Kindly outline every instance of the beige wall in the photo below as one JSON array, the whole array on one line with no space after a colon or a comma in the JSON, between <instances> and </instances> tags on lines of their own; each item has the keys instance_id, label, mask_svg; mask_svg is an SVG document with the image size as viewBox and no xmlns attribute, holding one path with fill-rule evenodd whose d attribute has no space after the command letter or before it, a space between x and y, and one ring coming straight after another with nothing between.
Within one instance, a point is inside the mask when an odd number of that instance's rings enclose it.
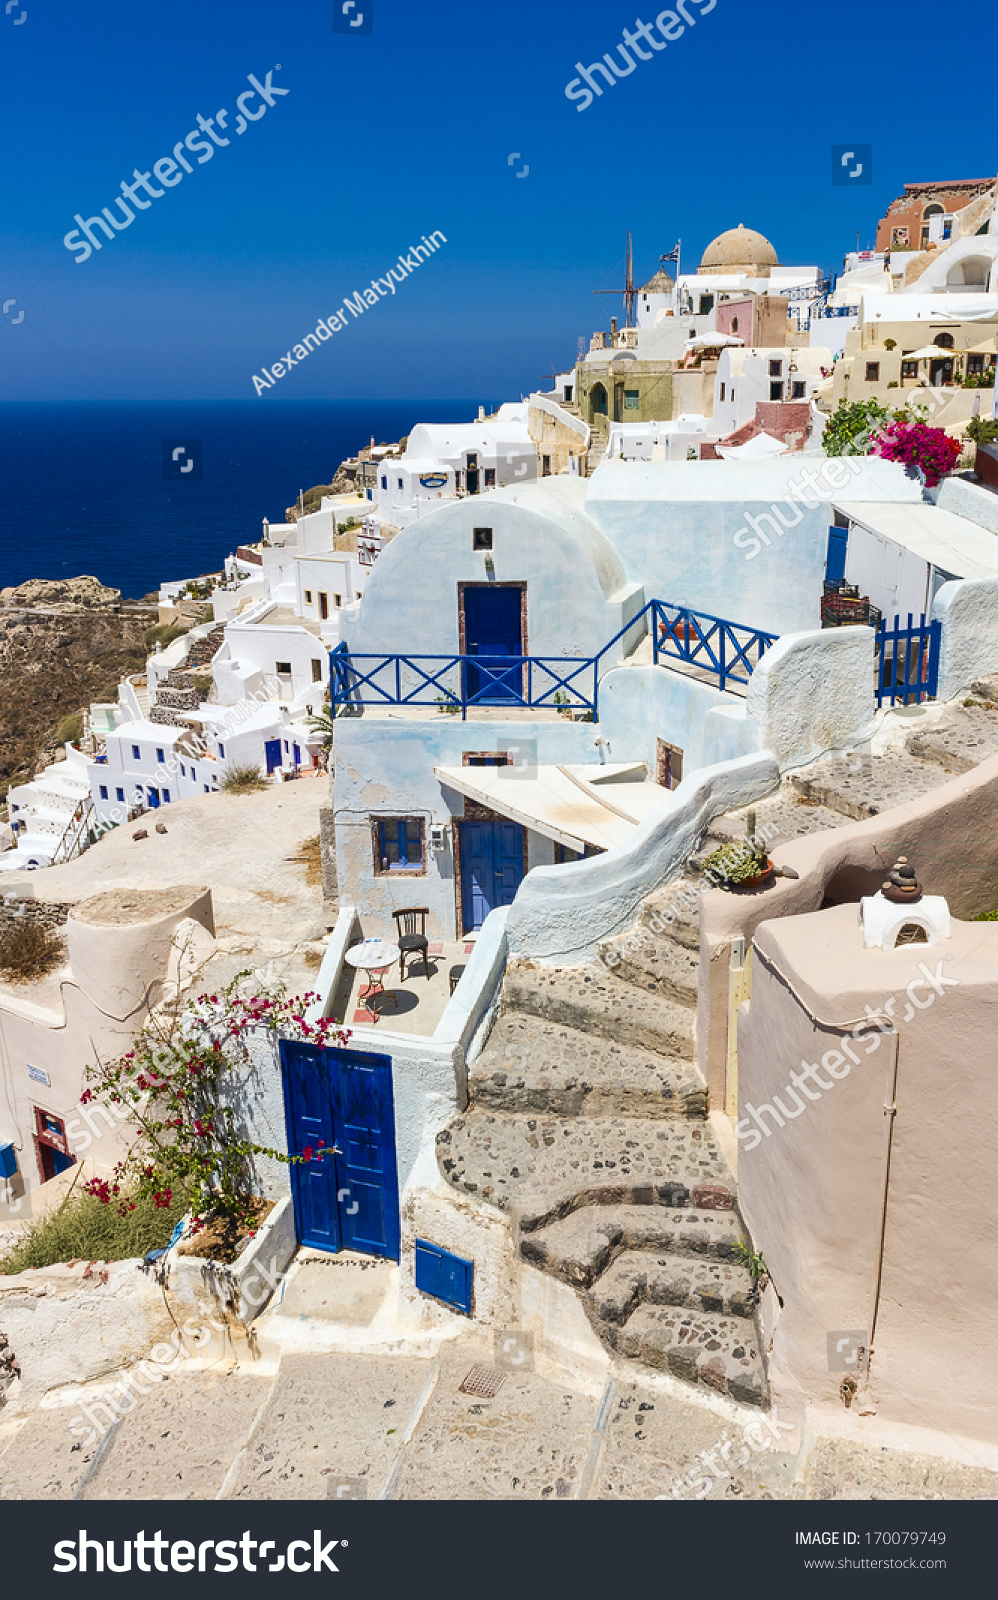
<instances>
[{"instance_id":1,"label":"beige wall","mask_svg":"<svg viewBox=\"0 0 998 1600\"><path fill-rule=\"evenodd\" d=\"M542 460L544 456L550 456L550 474L568 473L570 457L584 458L586 454L585 440L580 433L538 406L531 405L528 409L528 432L537 449L538 459L538 476L543 475Z\"/></svg>"},{"instance_id":2,"label":"beige wall","mask_svg":"<svg viewBox=\"0 0 998 1600\"><path fill-rule=\"evenodd\" d=\"M750 940L760 922L819 909L825 897L842 900L877 891L886 868L902 849L911 856L927 893L945 895L955 916L968 918L998 903L998 757L994 756L969 773L951 780L918 800L841 828L772 845L770 853L777 864L790 866L800 874L798 881L776 879L768 889L743 893L709 890L701 900L701 976L698 1021L699 1062L715 1106L723 1104L727 1041L727 987L731 939L741 936Z\"/></svg>"},{"instance_id":3,"label":"beige wall","mask_svg":"<svg viewBox=\"0 0 998 1600\"><path fill-rule=\"evenodd\" d=\"M11 1187L15 1198L42 1183L34 1141L36 1107L65 1122L70 1152L107 1167L119 1158L125 1135L109 1114L79 1105L87 1067L97 1060L113 1060L126 1049L150 1010L163 997L165 985L184 981L214 946L211 892L205 889L183 888L169 891L110 891L73 907L67 927L69 962L34 987L0 988L0 1060L7 1091L0 1099L0 1142L14 1142L20 1174ZM29 1065L48 1079L47 1083L28 1073Z\"/></svg>"},{"instance_id":4,"label":"beige wall","mask_svg":"<svg viewBox=\"0 0 998 1600\"><path fill-rule=\"evenodd\" d=\"M770 1374L774 1403L793 1419L810 1403L839 1404L844 1370L829 1370L828 1334L875 1329L868 1384L861 1384L854 1408L886 1420L998 1443L998 1387L994 1383L993 1304L998 1293L998 1235L993 1224L998 1196L998 1078L982 1041L993 1039L998 1018L998 926L953 921L951 937L942 945L865 950L855 905L847 904L763 924L755 932L751 1001L739 1013L739 1202L757 1249L763 1251L782 1305L775 1327ZM802 1062L825 1065L811 1085L814 1100L787 1091ZM866 1008L881 1014L886 1033L867 1023L860 1037L842 1033L867 1016ZM775 1099L790 1115L780 1128L765 1110ZM754 1142L750 1104L771 1132ZM949 980L940 994L924 981L926 971ZM894 1024L884 1014L891 996L897 1000Z\"/></svg>"}]
</instances>

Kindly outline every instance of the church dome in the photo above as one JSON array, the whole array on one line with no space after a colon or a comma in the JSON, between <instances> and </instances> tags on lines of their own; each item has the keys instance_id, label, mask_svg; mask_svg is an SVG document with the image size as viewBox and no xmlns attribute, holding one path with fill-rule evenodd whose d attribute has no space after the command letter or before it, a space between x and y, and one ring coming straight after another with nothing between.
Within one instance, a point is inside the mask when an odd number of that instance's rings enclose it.
<instances>
[{"instance_id":1,"label":"church dome","mask_svg":"<svg viewBox=\"0 0 998 1600\"><path fill-rule=\"evenodd\" d=\"M744 274L756 277L769 277L771 267L778 265L778 257L772 245L764 236L740 223L737 228L725 231L710 242L704 253L698 270L703 274Z\"/></svg>"}]
</instances>

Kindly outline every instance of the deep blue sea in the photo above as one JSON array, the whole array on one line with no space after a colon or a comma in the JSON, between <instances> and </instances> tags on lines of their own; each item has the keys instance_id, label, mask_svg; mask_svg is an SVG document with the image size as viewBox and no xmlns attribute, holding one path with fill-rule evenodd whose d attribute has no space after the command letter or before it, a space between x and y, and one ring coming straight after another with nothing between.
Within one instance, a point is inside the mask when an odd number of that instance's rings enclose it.
<instances>
[{"instance_id":1,"label":"deep blue sea","mask_svg":"<svg viewBox=\"0 0 998 1600\"><path fill-rule=\"evenodd\" d=\"M239 543L259 538L263 517L279 523L302 490L331 480L340 462L371 441L395 441L419 422L473 421L480 403L492 410L495 400L476 400L287 402L264 407L259 401L171 402L0 403L0 588L34 578L56 578L90 574L138 599L164 581L216 570ZM201 481L164 480L163 440L200 441L202 452Z\"/></svg>"}]
</instances>

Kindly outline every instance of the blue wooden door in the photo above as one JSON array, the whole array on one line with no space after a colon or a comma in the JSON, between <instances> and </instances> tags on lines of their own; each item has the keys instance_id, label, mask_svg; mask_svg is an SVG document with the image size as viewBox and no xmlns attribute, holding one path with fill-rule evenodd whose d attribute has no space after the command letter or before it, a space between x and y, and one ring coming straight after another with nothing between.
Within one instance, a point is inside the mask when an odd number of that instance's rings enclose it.
<instances>
[{"instance_id":1,"label":"blue wooden door","mask_svg":"<svg viewBox=\"0 0 998 1600\"><path fill-rule=\"evenodd\" d=\"M490 911L497 907L511 905L523 876L523 830L519 824L501 821L480 821L464 820L461 827L462 904L464 931L473 931L480 928Z\"/></svg>"},{"instance_id":2,"label":"blue wooden door","mask_svg":"<svg viewBox=\"0 0 998 1600\"><path fill-rule=\"evenodd\" d=\"M399 1258L400 1238L399 1206L391 1064L390 1057L342 1049L324 1050L295 1041L282 1041L280 1046L289 1150L299 1155L310 1149L312 1159L292 1164L291 1179L298 1239L301 1244L334 1252L344 1247L393 1260Z\"/></svg>"},{"instance_id":3,"label":"blue wooden door","mask_svg":"<svg viewBox=\"0 0 998 1600\"><path fill-rule=\"evenodd\" d=\"M265 740L265 756L268 775L282 765L281 739Z\"/></svg>"},{"instance_id":4,"label":"blue wooden door","mask_svg":"<svg viewBox=\"0 0 998 1600\"><path fill-rule=\"evenodd\" d=\"M480 658L484 672L472 661L465 665L466 696L484 704L514 701L522 698L522 667L508 665L509 658L522 657L522 589L518 586L491 584L480 586L468 586L463 590L465 655Z\"/></svg>"},{"instance_id":5,"label":"blue wooden door","mask_svg":"<svg viewBox=\"0 0 998 1600\"><path fill-rule=\"evenodd\" d=\"M848 543L848 530L835 526L829 526L828 535L825 579L830 585L839 583L844 580Z\"/></svg>"}]
</instances>

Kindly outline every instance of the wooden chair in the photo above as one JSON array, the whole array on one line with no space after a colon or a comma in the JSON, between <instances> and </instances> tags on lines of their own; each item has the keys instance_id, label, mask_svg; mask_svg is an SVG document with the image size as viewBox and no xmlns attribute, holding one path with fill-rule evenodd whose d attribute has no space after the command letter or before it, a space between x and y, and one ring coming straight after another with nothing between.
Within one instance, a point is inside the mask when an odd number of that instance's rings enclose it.
<instances>
[{"instance_id":1,"label":"wooden chair","mask_svg":"<svg viewBox=\"0 0 998 1600\"><path fill-rule=\"evenodd\" d=\"M400 983L405 981L406 957L422 956L427 982L430 978L428 959L428 939L425 932L425 924L429 911L429 907L396 909L392 914L398 929L397 941L400 951Z\"/></svg>"}]
</instances>

